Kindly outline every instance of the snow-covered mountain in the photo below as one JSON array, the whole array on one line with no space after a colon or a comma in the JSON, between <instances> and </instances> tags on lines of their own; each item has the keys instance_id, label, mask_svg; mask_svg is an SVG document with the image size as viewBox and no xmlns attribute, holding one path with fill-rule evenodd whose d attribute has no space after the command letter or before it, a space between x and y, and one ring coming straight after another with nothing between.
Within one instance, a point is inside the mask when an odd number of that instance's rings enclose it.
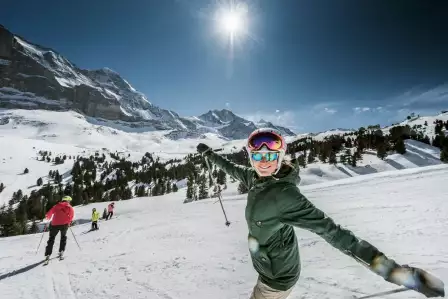
<instances>
[{"instance_id":1,"label":"snow-covered mountain","mask_svg":"<svg viewBox=\"0 0 448 299\"><path fill-rule=\"evenodd\" d=\"M58 111L71 110L77 111L87 116L109 120L120 121L123 126L144 128L146 130L172 130L169 135L172 139L185 138L197 138L207 132L219 134L228 139L238 139L247 136L248 132L260 126L242 118L227 110L209 112L198 117L183 117L174 111L163 109L149 102L146 96L134 88L116 72L107 68L96 70L85 70L81 69L54 50L34 44L21 37L14 35L0 26L0 44L4 46L0 51L1 62L0 67L0 108L43 109ZM287 135L295 135L289 129L277 127ZM275 125L269 123L261 125Z\"/></svg>"},{"instance_id":2,"label":"snow-covered mountain","mask_svg":"<svg viewBox=\"0 0 448 299\"><path fill-rule=\"evenodd\" d=\"M182 138L175 140L170 136L172 130L148 130L144 127L132 128L117 121L98 120L72 111L62 111L11 109L0 109L0 169L0 181L8 187L0 195L0 204L9 201L13 192L22 189L26 194L37 188L36 181L39 177L46 177L50 170L57 170L62 174L66 173L66 179L70 179L70 171L73 165L70 161L60 165L47 164L36 160L39 151L51 151L54 155L89 156L98 152L107 156L111 153L118 152L131 161L139 161L146 152L150 153L158 157L163 161L174 158L183 159L188 153L195 153L197 144L203 142L216 149L221 148L223 153L238 152L245 146L245 139L231 140L223 139L221 135L213 133L204 133L198 138ZM414 140L405 140L407 151L404 155L391 153L383 160L378 158L375 151L367 151L355 167L345 164L331 165L327 163L317 162L310 164L301 169L301 185L308 185L387 171L422 167L440 164L440 149ZM425 118L429 124L436 119L448 120L448 113ZM289 136L285 139L289 142L294 141L297 137ZM428 133L431 138L435 135L429 133L433 125L428 125ZM25 168L30 170L29 174L22 175Z\"/></svg>"},{"instance_id":3,"label":"snow-covered mountain","mask_svg":"<svg viewBox=\"0 0 448 299\"><path fill-rule=\"evenodd\" d=\"M275 125L271 123L262 120L257 123L247 120L226 109L220 110L211 110L204 114L190 119L193 122L200 128L204 128L213 129L216 133L233 140L236 139L244 139L255 129L263 127L267 127L276 128L286 136L295 136L295 133L287 128Z\"/></svg>"},{"instance_id":4,"label":"snow-covered mountain","mask_svg":"<svg viewBox=\"0 0 448 299\"><path fill-rule=\"evenodd\" d=\"M102 212L108 202L76 207L76 219L80 224L71 228L82 250L78 249L72 234L68 233L65 261L52 260L46 268L41 265L48 233L44 233L42 243L36 255L41 233L0 239L0 292L3 298L14 299L43 298L66 299L78 298L89 299L130 298L161 299L210 299L248 298L257 278L250 261L245 234L247 229L244 217L245 195L236 195L236 184L230 184L223 194L223 204L231 224L226 228L221 210L213 198L182 205L186 190L158 197L140 198L117 202L114 217L108 221L99 221L99 231L89 232L92 207ZM352 230L355 235L370 242L399 263L423 268L447 283L448 279L448 236L446 232L448 208L444 186L448 178L448 170L446 164L424 168L388 172L309 186L301 187L301 192L343 227ZM396 288L329 244L317 235L302 229L296 229L301 254L302 274L289 299L318 298L322 299L359 297ZM389 296L396 299L425 298L413 290ZM58 244L59 236L54 246L54 257Z\"/></svg>"}]
</instances>

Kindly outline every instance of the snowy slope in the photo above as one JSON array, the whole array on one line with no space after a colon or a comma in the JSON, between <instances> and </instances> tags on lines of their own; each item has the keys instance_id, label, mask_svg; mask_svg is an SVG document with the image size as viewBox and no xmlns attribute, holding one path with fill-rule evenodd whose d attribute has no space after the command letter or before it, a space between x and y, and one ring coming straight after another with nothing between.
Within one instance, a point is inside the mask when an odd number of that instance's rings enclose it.
<instances>
[{"instance_id":1,"label":"snowy slope","mask_svg":"<svg viewBox=\"0 0 448 299\"><path fill-rule=\"evenodd\" d=\"M223 148L223 153L237 152L243 148L246 140L224 140L219 135L211 133L202 134L199 138L192 138L173 140L166 136L171 131L155 131L149 128L132 128L119 122L101 121L71 111L57 112L42 110L0 110L0 144L9 145L0 147L0 182L4 183L7 188L0 194L0 204L8 202L11 198L12 193L20 189L27 195L36 187L36 181L41 176L45 183L49 170L58 170L62 174L70 171L74 160L68 160L61 166L35 160L39 151L52 151L54 155L90 156L96 152L103 153L108 157L110 152L118 152L133 161L138 161L147 152L154 154L164 160L175 158L181 159L189 153L196 153L196 147L199 142L203 142L214 148ZM396 154L390 155L383 161L378 158L374 152L365 154L357 167L339 164L335 166L319 162L308 164L306 168L301 169L301 185L307 185L341 179L390 170L398 170L417 167L440 164L440 149L412 140L406 140L407 153L403 155ZM22 175L23 171L26 167L30 169L30 174ZM295 137L286 137L287 141L291 141Z\"/></svg>"},{"instance_id":2,"label":"snowy slope","mask_svg":"<svg viewBox=\"0 0 448 299\"><path fill-rule=\"evenodd\" d=\"M415 116L409 120L405 120L396 124L388 126L384 126L382 129L383 133L388 134L390 129L397 126L403 126L408 125L412 128L415 126L422 126L418 130L422 132L424 135L428 135L428 137L432 138L435 136L434 129L434 121L438 119L446 122L448 119L448 113L440 113L440 114L428 116ZM316 140L322 140L332 135L343 135L349 133L357 131L353 129L333 129L327 131L315 133L301 133L297 135L294 139L295 140L307 137L311 137ZM427 122L428 126L424 126L425 122ZM367 128L368 123L365 127Z\"/></svg>"},{"instance_id":3,"label":"snowy slope","mask_svg":"<svg viewBox=\"0 0 448 299\"><path fill-rule=\"evenodd\" d=\"M393 154L389 155L383 160L378 158L375 151L367 151L363 156L362 160L357 162L357 167L341 164L331 165L327 163L317 162L311 164L307 164L306 168L302 168L300 172L302 180L300 185L306 185L352 177L386 171L399 170L443 164L440 160L440 149L414 140L405 140L407 152L403 155L399 154Z\"/></svg>"},{"instance_id":4,"label":"snowy slope","mask_svg":"<svg viewBox=\"0 0 448 299\"><path fill-rule=\"evenodd\" d=\"M141 198L118 202L116 206L116 216L109 222L100 222L100 231L87 233L90 223L85 223L72 228L82 248L78 250L70 232L65 262L54 260L46 268L40 265L48 232L36 257L35 253L41 234L0 239L0 292L3 298L14 299L43 298L60 298L107 299L111 298L184 299L209 299L248 298L257 277L251 265L246 242L247 230L244 218L245 197L224 195L224 204L232 224L226 227L219 207L211 199L182 205L183 196L181 192L156 198ZM377 174L303 187L302 191L313 203L333 217L335 221L378 247L397 262L424 268L448 283L448 234L446 230L448 219L447 187L448 167L444 165ZM310 232L297 229L302 259L301 279L289 299L344 298L353 295L359 296L395 288ZM107 203L99 203L75 209L81 223L88 218L92 207L102 210ZM425 298L413 291L394 295L396 299Z\"/></svg>"},{"instance_id":5,"label":"snowy slope","mask_svg":"<svg viewBox=\"0 0 448 299\"><path fill-rule=\"evenodd\" d=\"M421 116L419 117L417 116L408 120L404 120L404 121L394 125L383 128L384 133L385 132L389 132L390 128L400 125L401 126L409 125L412 129L415 126L420 126L422 127L417 130L424 132L423 133L432 139L435 135L434 128L435 128L434 123L435 120L441 120L445 122L448 121L448 113L442 113L437 115L431 116ZM425 122L427 122L428 126L424 126Z\"/></svg>"}]
</instances>

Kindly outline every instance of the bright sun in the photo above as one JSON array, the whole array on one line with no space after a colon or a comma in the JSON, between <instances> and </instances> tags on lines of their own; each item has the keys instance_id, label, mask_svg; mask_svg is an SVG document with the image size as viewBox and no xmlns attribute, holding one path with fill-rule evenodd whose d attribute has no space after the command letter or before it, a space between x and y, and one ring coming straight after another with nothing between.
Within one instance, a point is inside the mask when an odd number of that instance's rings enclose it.
<instances>
[{"instance_id":1,"label":"bright sun","mask_svg":"<svg viewBox=\"0 0 448 299\"><path fill-rule=\"evenodd\" d=\"M242 29L243 23L242 16L236 12L232 11L230 11L225 13L221 16L220 23L220 24L223 30L229 34L234 35L239 33L243 28Z\"/></svg>"},{"instance_id":2,"label":"bright sun","mask_svg":"<svg viewBox=\"0 0 448 299\"><path fill-rule=\"evenodd\" d=\"M242 3L235 4L231 2L231 4L227 6L223 6L218 9L215 19L218 23L219 31L223 34L228 36L231 38L244 35L247 30L247 6Z\"/></svg>"}]
</instances>

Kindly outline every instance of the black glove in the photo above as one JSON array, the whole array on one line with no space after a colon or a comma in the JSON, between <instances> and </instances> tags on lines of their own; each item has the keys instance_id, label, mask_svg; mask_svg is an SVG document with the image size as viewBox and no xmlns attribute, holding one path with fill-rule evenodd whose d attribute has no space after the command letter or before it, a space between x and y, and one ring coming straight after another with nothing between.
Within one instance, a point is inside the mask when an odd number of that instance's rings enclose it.
<instances>
[{"instance_id":1,"label":"black glove","mask_svg":"<svg viewBox=\"0 0 448 299\"><path fill-rule=\"evenodd\" d=\"M208 145L201 143L200 142L197 146L197 152L201 154L202 155L203 155L208 152L212 150L211 149Z\"/></svg>"},{"instance_id":2,"label":"black glove","mask_svg":"<svg viewBox=\"0 0 448 299\"><path fill-rule=\"evenodd\" d=\"M370 267L374 272L383 277L386 281L409 288L421 293L427 297L445 297L444 284L441 280L425 271L421 269L407 266L408 265L400 266L394 261L385 257L384 255L381 255L375 258Z\"/></svg>"}]
</instances>

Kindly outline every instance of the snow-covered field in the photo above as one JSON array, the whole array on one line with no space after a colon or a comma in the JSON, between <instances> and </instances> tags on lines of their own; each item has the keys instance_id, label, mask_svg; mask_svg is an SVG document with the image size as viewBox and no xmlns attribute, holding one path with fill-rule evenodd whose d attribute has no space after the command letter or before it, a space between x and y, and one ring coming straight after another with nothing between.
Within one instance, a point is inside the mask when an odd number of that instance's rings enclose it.
<instances>
[{"instance_id":1,"label":"snow-covered field","mask_svg":"<svg viewBox=\"0 0 448 299\"><path fill-rule=\"evenodd\" d=\"M51 151L53 156L65 154L75 156L79 155L88 156L98 152L109 157L109 152L118 152L130 160L137 161L147 152L152 153L164 160L174 158L183 158L187 153L196 153L196 145L200 142L206 143L214 148L223 148L223 152L239 151L244 145L245 140L237 140L227 141L212 133L205 134L202 139L188 139L172 140L166 137L167 131L146 131L142 129L125 127L119 123L109 121L101 122L95 119L89 118L72 111L58 112L39 110L12 110L0 109L0 180L6 187L0 195L0 204L6 203L10 200L13 193L20 189L25 195L37 188L36 181L41 176L45 183L49 170L58 170L60 174L65 174L65 179L69 179L69 172L73 165L73 160L67 160L62 166L35 160L39 151ZM306 185L325 182L378 172L440 164L440 149L412 140L406 140L407 153L403 155L396 154L390 155L383 161L376 157L376 152L366 153L356 167L341 164L331 165L318 162L309 165L301 171L301 185ZM23 175L24 168L31 170L29 174ZM432 122L430 118L425 118L432 127Z\"/></svg>"},{"instance_id":2,"label":"snow-covered field","mask_svg":"<svg viewBox=\"0 0 448 299\"><path fill-rule=\"evenodd\" d=\"M251 265L246 242L247 230L244 218L245 196L232 196L235 184L224 195L224 204L232 226L226 228L219 204L206 200L182 205L183 192L154 198L140 198L116 203L116 214L112 220L100 223L100 230L87 233L90 223L74 226L73 231L82 248L78 249L70 232L65 261L52 260L47 268L38 263L43 257L47 232L37 255L35 254L41 235L31 235L0 239L0 294L7 299L69 298L100 299L120 298L209 299L248 298L257 276ZM398 262L424 268L448 283L448 207L447 196L448 165L426 167L380 173L302 187L302 192L320 208L332 216L335 221L378 247ZM303 266L301 278L290 299L347 298L352 295L364 295L396 287L384 281L310 232L297 229ZM76 219L88 219L92 207L102 210L107 203L98 203L76 209ZM411 291L390 296L396 298L425 298ZM57 252L59 237L54 247Z\"/></svg>"}]
</instances>

